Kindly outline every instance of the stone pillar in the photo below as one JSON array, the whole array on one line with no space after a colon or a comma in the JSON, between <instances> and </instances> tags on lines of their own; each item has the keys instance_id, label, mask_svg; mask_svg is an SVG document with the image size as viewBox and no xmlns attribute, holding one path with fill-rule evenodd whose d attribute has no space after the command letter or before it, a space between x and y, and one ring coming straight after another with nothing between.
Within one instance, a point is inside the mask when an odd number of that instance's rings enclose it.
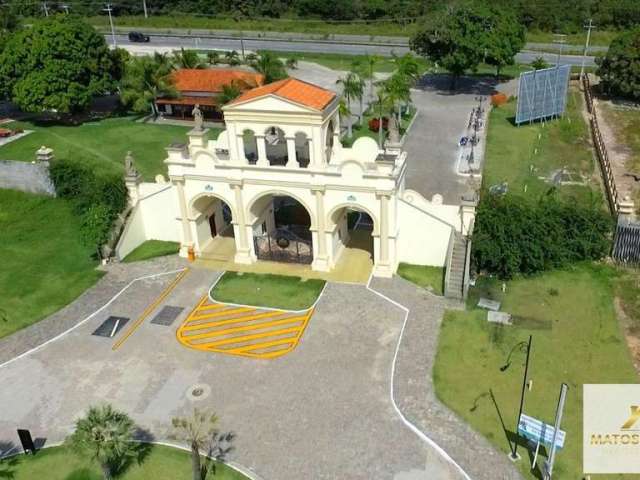
<instances>
[{"instance_id":1,"label":"stone pillar","mask_svg":"<svg viewBox=\"0 0 640 480\"><path fill-rule=\"evenodd\" d=\"M139 186L141 182L141 176L137 170L135 169L133 156L131 151L126 153L125 162L125 185L128 192L129 206L134 207L138 202L140 197L139 192Z\"/></svg>"},{"instance_id":2,"label":"stone pillar","mask_svg":"<svg viewBox=\"0 0 640 480\"><path fill-rule=\"evenodd\" d=\"M258 156L257 166L269 166L269 161L267 157L266 150L265 135L263 134L261 135L257 135L255 136L257 144Z\"/></svg>"},{"instance_id":3,"label":"stone pillar","mask_svg":"<svg viewBox=\"0 0 640 480\"><path fill-rule=\"evenodd\" d=\"M325 188L324 186L312 186L311 189L315 196L316 204L316 225L314 240L317 244L316 250L312 265L312 270L323 271L329 271L330 269L329 257L327 251L326 224L324 204Z\"/></svg>"},{"instance_id":4,"label":"stone pillar","mask_svg":"<svg viewBox=\"0 0 640 480\"><path fill-rule=\"evenodd\" d=\"M393 275L393 271L391 270L389 254L389 227L389 203L390 193L386 192L376 192L376 196L378 197L380 203L379 222L379 239L378 243L379 247L379 254L377 257L377 261L374 265L373 271L373 275L383 277L390 277Z\"/></svg>"},{"instance_id":5,"label":"stone pillar","mask_svg":"<svg viewBox=\"0 0 640 480\"><path fill-rule=\"evenodd\" d=\"M179 204L181 218L182 234L182 240L179 255L183 257L187 258L189 249L193 246L193 244L188 214L187 204L184 189L184 179L174 179L173 183L176 188Z\"/></svg>"},{"instance_id":6,"label":"stone pillar","mask_svg":"<svg viewBox=\"0 0 640 480\"><path fill-rule=\"evenodd\" d=\"M244 135L240 134L236 136L237 156L237 161L242 164L247 164L248 162L245 151L244 146Z\"/></svg>"},{"instance_id":7,"label":"stone pillar","mask_svg":"<svg viewBox=\"0 0 640 480\"><path fill-rule=\"evenodd\" d=\"M289 168L296 168L299 166L297 161L297 157L295 143L295 137L286 137L287 150L287 154L288 158L286 166Z\"/></svg>"},{"instance_id":8,"label":"stone pillar","mask_svg":"<svg viewBox=\"0 0 640 480\"><path fill-rule=\"evenodd\" d=\"M54 158L54 154L53 149L47 147L43 145L36 152L36 161L39 162L50 162L55 159Z\"/></svg>"},{"instance_id":9,"label":"stone pillar","mask_svg":"<svg viewBox=\"0 0 640 480\"><path fill-rule=\"evenodd\" d=\"M466 194L462 197L460 208L461 226L461 233L466 236L472 234L473 226L475 215L477 203L476 197L474 193Z\"/></svg>"},{"instance_id":10,"label":"stone pillar","mask_svg":"<svg viewBox=\"0 0 640 480\"><path fill-rule=\"evenodd\" d=\"M189 140L189 146L193 148L206 148L207 144L207 137L208 129L200 129L194 128L187 133Z\"/></svg>"},{"instance_id":11,"label":"stone pillar","mask_svg":"<svg viewBox=\"0 0 640 480\"><path fill-rule=\"evenodd\" d=\"M312 138L311 137L307 137L308 148L309 160L309 167L314 167L315 165L315 158L314 143Z\"/></svg>"},{"instance_id":12,"label":"stone pillar","mask_svg":"<svg viewBox=\"0 0 640 480\"><path fill-rule=\"evenodd\" d=\"M246 223L241 181L235 181L229 184L234 191L235 201L235 215L234 222L237 226L236 232L236 252L234 260L237 263L245 263L243 264L253 263L250 246L249 247L247 232L248 228Z\"/></svg>"}]
</instances>

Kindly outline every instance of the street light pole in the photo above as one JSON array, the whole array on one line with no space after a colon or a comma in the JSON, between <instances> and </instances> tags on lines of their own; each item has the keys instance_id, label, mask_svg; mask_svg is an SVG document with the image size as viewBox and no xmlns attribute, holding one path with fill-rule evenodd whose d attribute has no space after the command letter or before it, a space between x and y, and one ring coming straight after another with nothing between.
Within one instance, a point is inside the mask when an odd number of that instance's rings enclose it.
<instances>
[{"instance_id":1,"label":"street light pole","mask_svg":"<svg viewBox=\"0 0 640 480\"><path fill-rule=\"evenodd\" d=\"M47 3L45 0L43 3L43 9L46 17L50 16L49 15L49 13Z\"/></svg>"},{"instance_id":2,"label":"street light pole","mask_svg":"<svg viewBox=\"0 0 640 480\"><path fill-rule=\"evenodd\" d=\"M144 16L146 20L148 18L148 14L147 9L146 0L143 0L143 6Z\"/></svg>"},{"instance_id":3,"label":"street light pole","mask_svg":"<svg viewBox=\"0 0 640 480\"><path fill-rule=\"evenodd\" d=\"M581 64L580 79L581 80L583 79L584 73L586 58L588 51L590 40L591 32L594 27L595 27L592 23L592 19L589 19L589 24L584 26L587 30L587 34L586 41Z\"/></svg>"},{"instance_id":4,"label":"street light pole","mask_svg":"<svg viewBox=\"0 0 640 480\"><path fill-rule=\"evenodd\" d=\"M519 411L518 416L516 422L516 426L515 433L516 437L512 448L511 459L515 461L519 458L517 452L518 443L517 442L518 432L518 428L523 409L524 403L524 398L527 381L530 354L532 342L532 335L530 335L527 345L526 358L525 368L524 373L521 392Z\"/></svg>"},{"instance_id":5,"label":"street light pole","mask_svg":"<svg viewBox=\"0 0 640 480\"><path fill-rule=\"evenodd\" d=\"M111 28L112 35L112 39L113 47L116 48L117 46L116 38L112 16L112 12L113 8L112 8L111 4L107 4L105 8L103 10L108 12L109 20Z\"/></svg>"}]
</instances>

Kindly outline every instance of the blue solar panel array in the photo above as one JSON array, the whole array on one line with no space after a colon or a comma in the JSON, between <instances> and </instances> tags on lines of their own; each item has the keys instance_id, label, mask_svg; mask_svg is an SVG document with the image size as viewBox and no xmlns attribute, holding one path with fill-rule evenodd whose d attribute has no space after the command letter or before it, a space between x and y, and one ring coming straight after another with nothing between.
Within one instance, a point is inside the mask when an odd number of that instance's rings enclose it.
<instances>
[{"instance_id":1,"label":"blue solar panel array","mask_svg":"<svg viewBox=\"0 0 640 480\"><path fill-rule=\"evenodd\" d=\"M563 65L559 66L520 74L516 119L516 124L562 115L566 107L566 101L571 65Z\"/></svg>"}]
</instances>

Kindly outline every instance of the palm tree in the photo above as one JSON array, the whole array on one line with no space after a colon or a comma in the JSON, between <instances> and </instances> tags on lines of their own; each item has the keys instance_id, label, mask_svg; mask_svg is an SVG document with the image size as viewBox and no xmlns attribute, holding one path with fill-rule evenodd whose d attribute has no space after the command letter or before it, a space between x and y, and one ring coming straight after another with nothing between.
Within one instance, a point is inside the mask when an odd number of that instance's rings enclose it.
<instances>
[{"instance_id":1,"label":"palm tree","mask_svg":"<svg viewBox=\"0 0 640 480\"><path fill-rule=\"evenodd\" d=\"M418 80L422 72L421 66L418 60L415 56L410 53L407 53L401 56L393 55L392 58L392 62L395 67L395 73L405 76L412 79L414 81Z\"/></svg>"},{"instance_id":2,"label":"palm tree","mask_svg":"<svg viewBox=\"0 0 640 480\"><path fill-rule=\"evenodd\" d=\"M411 98L410 94L411 78L398 72L397 72L383 83L383 87L387 93L390 104L392 105L390 115L393 119L389 126L390 133L396 141L395 135L399 132L401 105L408 103Z\"/></svg>"},{"instance_id":3,"label":"palm tree","mask_svg":"<svg viewBox=\"0 0 640 480\"><path fill-rule=\"evenodd\" d=\"M265 76L265 83L269 83L286 78L287 74L283 63L273 52L267 51L261 51L258 58L252 66L257 71Z\"/></svg>"},{"instance_id":4,"label":"palm tree","mask_svg":"<svg viewBox=\"0 0 640 480\"><path fill-rule=\"evenodd\" d=\"M75 430L66 440L69 447L81 455L89 457L98 463L102 471L104 480L110 480L132 457L136 456L140 447L133 441L136 428L132 419L125 413L116 410L109 404L101 406L90 407L85 417L77 420Z\"/></svg>"},{"instance_id":5,"label":"palm tree","mask_svg":"<svg viewBox=\"0 0 640 480\"><path fill-rule=\"evenodd\" d=\"M353 70L365 81L369 80L369 98L373 98L373 90L375 74L375 67L382 59L380 56L367 54L360 60L355 61L352 65Z\"/></svg>"},{"instance_id":6,"label":"palm tree","mask_svg":"<svg viewBox=\"0 0 640 480\"><path fill-rule=\"evenodd\" d=\"M337 80L336 83L342 85L343 91L343 95L346 101L346 109L349 113L347 118L348 124L348 136L352 137L351 104L352 99L357 98L362 99L363 83L359 76L355 73L349 72L346 76ZM360 109L362 117L362 100L361 101Z\"/></svg>"},{"instance_id":7,"label":"palm tree","mask_svg":"<svg viewBox=\"0 0 640 480\"><path fill-rule=\"evenodd\" d=\"M350 118L352 113L347 102L346 102L344 98L339 101L339 114L341 118L348 118L347 125L347 137L350 138L352 137L352 124Z\"/></svg>"},{"instance_id":8,"label":"palm tree","mask_svg":"<svg viewBox=\"0 0 640 480\"><path fill-rule=\"evenodd\" d=\"M378 129L378 144L379 148L382 148L384 139L383 136L383 122L384 114L387 113L393 109L393 105L391 97L385 85L380 83L376 93L376 100L375 105L377 112L379 122Z\"/></svg>"},{"instance_id":9,"label":"palm tree","mask_svg":"<svg viewBox=\"0 0 640 480\"><path fill-rule=\"evenodd\" d=\"M258 59L258 55L257 54L252 52L245 55L245 63L249 65L253 65Z\"/></svg>"},{"instance_id":10,"label":"palm tree","mask_svg":"<svg viewBox=\"0 0 640 480\"><path fill-rule=\"evenodd\" d=\"M220 61L220 56L219 52L215 51L209 51L211 52L207 52L207 60L210 65L217 65Z\"/></svg>"},{"instance_id":11,"label":"palm tree","mask_svg":"<svg viewBox=\"0 0 640 480\"><path fill-rule=\"evenodd\" d=\"M222 105L226 104L230 102L239 96L242 92L239 85L236 81L232 81L230 84L226 84L222 86L222 91L218 99Z\"/></svg>"},{"instance_id":12,"label":"palm tree","mask_svg":"<svg viewBox=\"0 0 640 480\"><path fill-rule=\"evenodd\" d=\"M125 74L122 80L122 94L121 96L123 103L131 106L134 111L141 112L146 112L150 108L154 118L158 116L156 102L159 97L177 97L178 93L170 79L171 67L169 63L155 58L146 56L144 57L135 57L130 60L125 69Z\"/></svg>"},{"instance_id":13,"label":"palm tree","mask_svg":"<svg viewBox=\"0 0 640 480\"><path fill-rule=\"evenodd\" d=\"M171 437L188 443L190 447L192 456L192 480L202 480L206 474L202 467L200 453L203 448L209 447L210 451L212 442L215 442L216 432L217 416L211 412L201 411L194 407L193 414L188 417L176 417L172 419L172 425L174 430Z\"/></svg>"},{"instance_id":14,"label":"palm tree","mask_svg":"<svg viewBox=\"0 0 640 480\"><path fill-rule=\"evenodd\" d=\"M181 47L180 51L174 53L173 57L173 61L176 67L186 69L201 69L205 68L205 64L201 59L198 53L194 50L186 50Z\"/></svg>"}]
</instances>

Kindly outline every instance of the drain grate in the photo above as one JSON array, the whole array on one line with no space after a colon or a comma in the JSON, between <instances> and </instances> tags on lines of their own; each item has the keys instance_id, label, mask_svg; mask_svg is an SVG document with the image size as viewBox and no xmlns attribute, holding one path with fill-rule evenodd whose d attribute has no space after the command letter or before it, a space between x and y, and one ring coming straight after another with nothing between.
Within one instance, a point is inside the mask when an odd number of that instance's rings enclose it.
<instances>
[{"instance_id":1,"label":"drain grate","mask_svg":"<svg viewBox=\"0 0 640 480\"><path fill-rule=\"evenodd\" d=\"M92 334L92 335L104 337L111 338L118 334L120 330L124 327L129 320L129 318L125 317L109 316Z\"/></svg>"},{"instance_id":2,"label":"drain grate","mask_svg":"<svg viewBox=\"0 0 640 480\"><path fill-rule=\"evenodd\" d=\"M184 309L184 307L170 306L164 306L160 312L151 320L151 323L166 326L170 326L180 314Z\"/></svg>"}]
</instances>

